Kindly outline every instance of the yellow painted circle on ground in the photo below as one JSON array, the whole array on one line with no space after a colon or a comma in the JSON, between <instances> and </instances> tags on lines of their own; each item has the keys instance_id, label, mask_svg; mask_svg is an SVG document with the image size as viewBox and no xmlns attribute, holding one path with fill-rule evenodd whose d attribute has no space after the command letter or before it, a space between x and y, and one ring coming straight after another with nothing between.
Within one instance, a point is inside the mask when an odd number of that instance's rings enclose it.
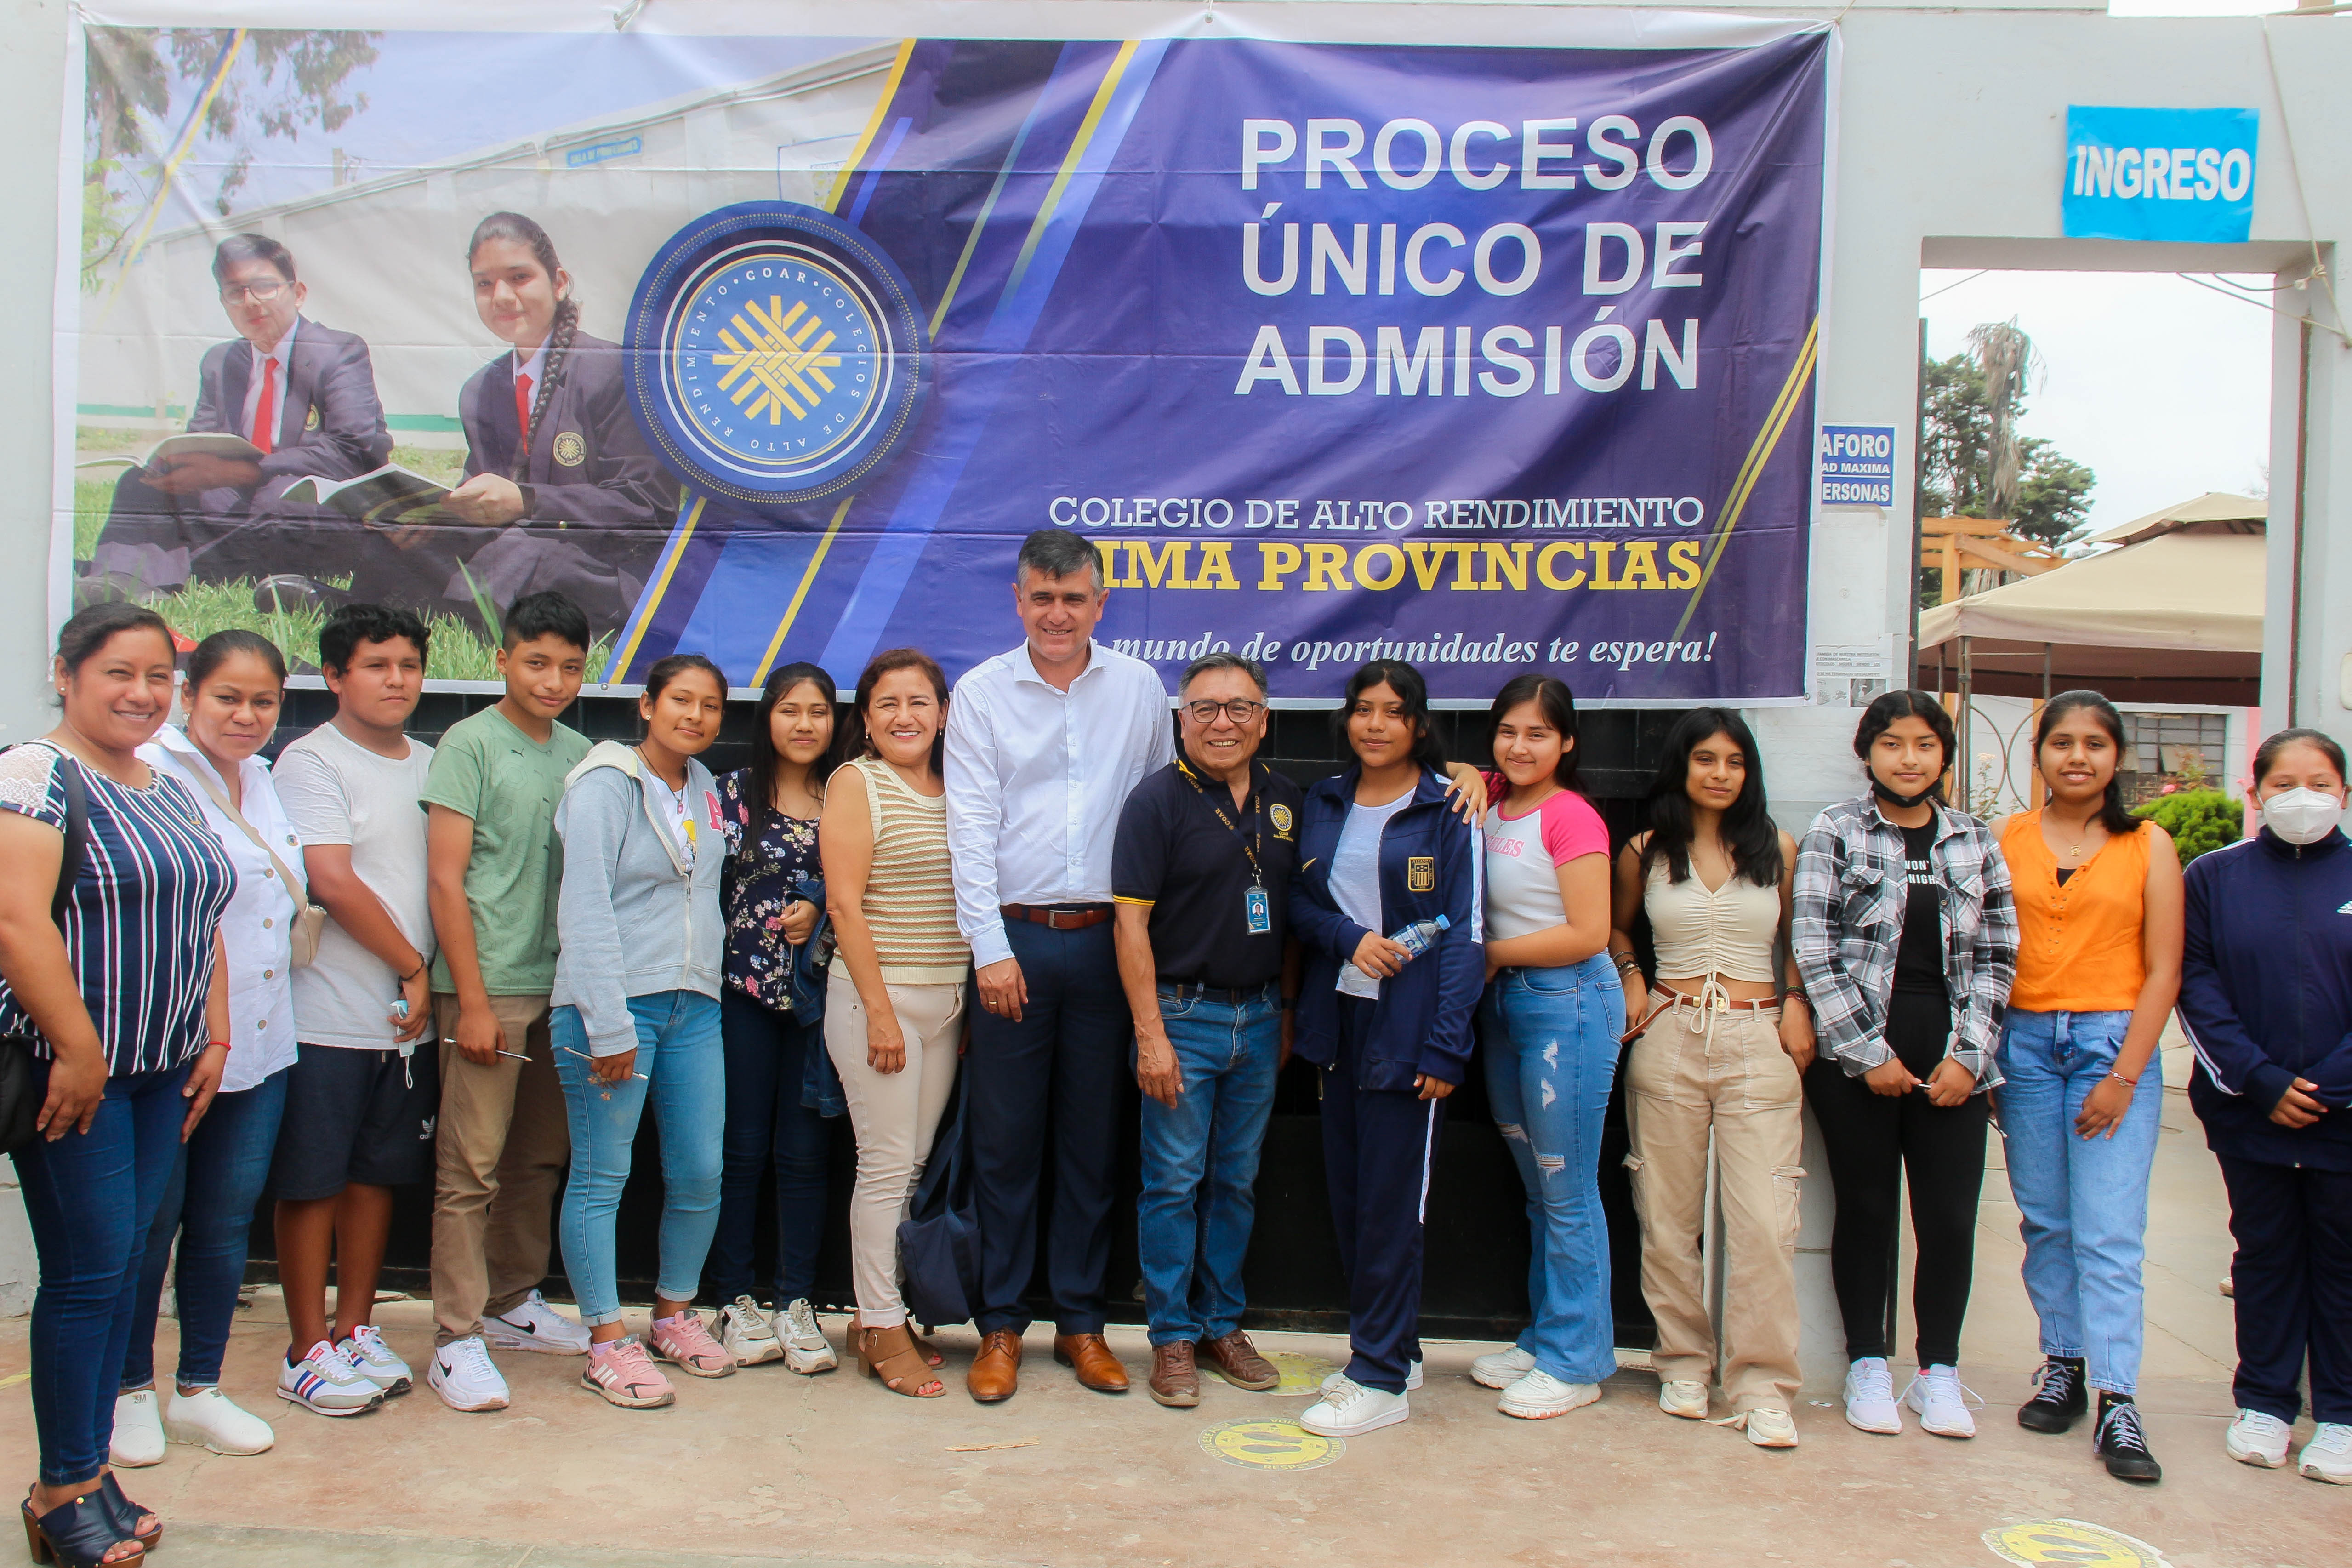
<instances>
[{"instance_id":1,"label":"yellow painted circle on ground","mask_svg":"<svg viewBox=\"0 0 2352 1568\"><path fill-rule=\"evenodd\" d=\"M1272 1352L1265 1357L1282 1375L1277 1386L1261 1392L1280 1396L1292 1396L1319 1394L1324 1380L1339 1370L1335 1363L1324 1358L1290 1352ZM1212 1362L1203 1357L1199 1364L1201 1370L1223 1381L1222 1373Z\"/></svg>"},{"instance_id":2,"label":"yellow painted circle on ground","mask_svg":"<svg viewBox=\"0 0 2352 1568\"><path fill-rule=\"evenodd\" d=\"M1320 1468L1334 1462L1346 1452L1344 1440L1319 1436L1290 1422L1256 1418L1223 1422L1206 1428L1198 1439L1203 1451L1227 1464L1265 1470L1293 1471Z\"/></svg>"},{"instance_id":3,"label":"yellow painted circle on ground","mask_svg":"<svg viewBox=\"0 0 2352 1568\"><path fill-rule=\"evenodd\" d=\"M1999 1556L2021 1568L2040 1568L2045 1564L2063 1564L2069 1568L2158 1568L2165 1562L2160 1551L2137 1539L2104 1527L2074 1520L2054 1519L2009 1525L1985 1532L1981 1540Z\"/></svg>"}]
</instances>

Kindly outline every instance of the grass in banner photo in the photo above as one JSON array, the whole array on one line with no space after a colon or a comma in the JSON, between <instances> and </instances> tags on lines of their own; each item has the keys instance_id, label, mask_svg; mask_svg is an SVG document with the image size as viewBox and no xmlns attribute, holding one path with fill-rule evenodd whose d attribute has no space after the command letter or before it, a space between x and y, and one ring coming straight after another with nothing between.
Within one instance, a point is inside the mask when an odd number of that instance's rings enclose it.
<instances>
[{"instance_id":1,"label":"grass in banner photo","mask_svg":"<svg viewBox=\"0 0 2352 1568\"><path fill-rule=\"evenodd\" d=\"M155 596L151 604L177 633L194 640L231 628L257 631L280 647L297 673L314 673L318 664L318 637L326 615L319 609L262 609L254 605L252 583L191 584L177 592ZM495 644L465 620L447 615L426 615L429 636L427 679L448 680L496 680ZM79 469L75 482L75 557L87 561L109 513L119 468L93 467ZM120 455L128 460L157 439L152 432L82 426L77 429L77 462ZM390 460L415 472L454 485L461 475L464 455L458 450L394 447ZM611 637L600 638L588 656L586 680L600 682L614 648Z\"/></svg>"}]
</instances>

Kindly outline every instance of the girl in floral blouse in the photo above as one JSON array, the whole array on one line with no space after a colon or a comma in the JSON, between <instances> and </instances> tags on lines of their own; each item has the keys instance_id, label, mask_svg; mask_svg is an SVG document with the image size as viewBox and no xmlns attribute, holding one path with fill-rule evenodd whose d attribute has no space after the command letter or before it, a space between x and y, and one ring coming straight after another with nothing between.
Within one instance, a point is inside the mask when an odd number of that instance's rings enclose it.
<instances>
[{"instance_id":1,"label":"girl in floral blouse","mask_svg":"<svg viewBox=\"0 0 2352 1568\"><path fill-rule=\"evenodd\" d=\"M721 886L728 931L721 1005L728 1089L720 1218L707 1266L711 1293L720 1302L721 1341L743 1365L781 1359L795 1373L814 1374L838 1364L808 1300L824 1227L830 1125L804 1088L810 1061L824 1061L820 1016L822 986L794 988L793 968L816 928L824 899L816 832L826 777L836 762L834 682L819 667L802 661L775 669L766 680L758 709L751 764L719 780L720 814L729 848ZM753 1279L753 1232L760 1186L772 1155L778 1233L771 1308L763 1308Z\"/></svg>"}]
</instances>

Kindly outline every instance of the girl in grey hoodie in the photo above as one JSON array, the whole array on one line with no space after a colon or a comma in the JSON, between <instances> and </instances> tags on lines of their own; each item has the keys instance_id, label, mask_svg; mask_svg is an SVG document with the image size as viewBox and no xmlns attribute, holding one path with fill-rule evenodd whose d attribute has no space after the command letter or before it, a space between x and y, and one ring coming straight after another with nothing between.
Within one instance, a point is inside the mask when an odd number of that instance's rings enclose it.
<instances>
[{"instance_id":1,"label":"girl in grey hoodie","mask_svg":"<svg viewBox=\"0 0 2352 1568\"><path fill-rule=\"evenodd\" d=\"M558 1222L564 1261L593 1342L582 1384L625 1409L668 1405L675 1394L653 1357L700 1377L728 1376L736 1365L689 1308L718 1219L725 1092L719 1001L724 925L719 892L725 849L714 781L697 757L718 737L727 691L723 674L701 655L676 655L654 665L639 704L646 735L635 746L604 741L571 773L555 819L566 863L557 911L561 948L551 997L551 1031L568 1113L573 1161ZM651 1348L628 1332L617 1295L614 1223L648 1097L661 1129L664 1196Z\"/></svg>"}]
</instances>

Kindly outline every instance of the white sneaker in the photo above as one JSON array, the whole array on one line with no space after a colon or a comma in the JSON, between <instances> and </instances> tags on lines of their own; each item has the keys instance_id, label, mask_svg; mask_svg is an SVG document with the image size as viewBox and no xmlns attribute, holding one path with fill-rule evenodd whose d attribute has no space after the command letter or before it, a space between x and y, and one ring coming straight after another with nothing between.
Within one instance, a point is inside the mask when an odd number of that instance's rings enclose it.
<instances>
[{"instance_id":1,"label":"white sneaker","mask_svg":"<svg viewBox=\"0 0 2352 1568\"><path fill-rule=\"evenodd\" d=\"M1973 1438L1976 1430L1966 1402L1975 1395L1959 1382L1956 1366L1930 1365L1918 1372L1906 1390L1905 1402L1920 1415L1923 1429L1934 1435L1955 1438Z\"/></svg>"},{"instance_id":2,"label":"white sneaker","mask_svg":"<svg viewBox=\"0 0 2352 1568\"><path fill-rule=\"evenodd\" d=\"M2293 1425L2265 1413L2242 1407L2225 1433L2225 1448L2231 1458L2243 1463L2267 1468L2281 1468L2286 1465Z\"/></svg>"},{"instance_id":3,"label":"white sneaker","mask_svg":"<svg viewBox=\"0 0 2352 1568\"><path fill-rule=\"evenodd\" d=\"M428 1373L428 1383L451 1409L465 1412L492 1411L508 1407L510 1390L491 1358L481 1337L469 1336L437 1348Z\"/></svg>"},{"instance_id":4,"label":"white sneaker","mask_svg":"<svg viewBox=\"0 0 2352 1568\"><path fill-rule=\"evenodd\" d=\"M789 1370L805 1376L836 1369L839 1357L817 1321L812 1304L804 1298L793 1300L783 1311L777 1325L782 1331L783 1350Z\"/></svg>"},{"instance_id":5,"label":"white sneaker","mask_svg":"<svg viewBox=\"0 0 2352 1568\"><path fill-rule=\"evenodd\" d=\"M719 1338L723 1347L743 1366L761 1364L785 1357L785 1347L776 1333L773 1321L751 1296L745 1294L720 1308L718 1316Z\"/></svg>"},{"instance_id":6,"label":"white sneaker","mask_svg":"<svg viewBox=\"0 0 2352 1568\"><path fill-rule=\"evenodd\" d=\"M506 1313L485 1319L484 1331L489 1343L499 1348L565 1355L583 1355L589 1352L590 1330L550 1306L539 1289L532 1289L521 1303Z\"/></svg>"},{"instance_id":7,"label":"white sneaker","mask_svg":"<svg viewBox=\"0 0 2352 1568\"><path fill-rule=\"evenodd\" d=\"M164 1429L172 1442L204 1447L217 1455L254 1456L268 1450L274 1445L274 1430L267 1421L242 1409L214 1386L185 1394L175 1390L165 1413Z\"/></svg>"},{"instance_id":8,"label":"white sneaker","mask_svg":"<svg viewBox=\"0 0 2352 1568\"><path fill-rule=\"evenodd\" d=\"M1298 1417L1299 1426L1323 1436L1351 1437L1407 1420L1411 1415L1408 1395L1366 1387L1341 1374L1323 1384L1322 1396Z\"/></svg>"},{"instance_id":9,"label":"white sneaker","mask_svg":"<svg viewBox=\"0 0 2352 1568\"><path fill-rule=\"evenodd\" d=\"M1528 1372L1503 1391L1497 1408L1504 1414L1523 1419L1538 1420L1559 1416L1597 1401L1601 1396L1599 1384L1565 1383L1537 1367Z\"/></svg>"},{"instance_id":10,"label":"white sneaker","mask_svg":"<svg viewBox=\"0 0 2352 1568\"><path fill-rule=\"evenodd\" d=\"M1406 1383L1406 1392L1419 1391L1423 1385L1423 1363L1418 1360L1410 1363ZM1344 1372L1336 1372L1326 1376L1318 1386L1326 1390L1333 1388L1347 1376Z\"/></svg>"},{"instance_id":11,"label":"white sneaker","mask_svg":"<svg viewBox=\"0 0 2352 1568\"><path fill-rule=\"evenodd\" d=\"M1748 1441L1756 1447L1772 1448L1794 1448L1800 1443L1791 1415L1786 1410L1767 1407L1753 1409L1745 1413L1742 1424Z\"/></svg>"},{"instance_id":12,"label":"white sneaker","mask_svg":"<svg viewBox=\"0 0 2352 1568\"><path fill-rule=\"evenodd\" d=\"M278 1396L322 1415L345 1416L359 1415L379 1408L385 1396L383 1387L358 1370L332 1345L322 1339L298 1363L281 1363Z\"/></svg>"},{"instance_id":13,"label":"white sneaker","mask_svg":"<svg viewBox=\"0 0 2352 1568\"><path fill-rule=\"evenodd\" d=\"M1475 1383L1496 1390L1507 1388L1536 1366L1533 1354L1515 1346L1479 1356L1471 1364L1470 1374Z\"/></svg>"},{"instance_id":14,"label":"white sneaker","mask_svg":"<svg viewBox=\"0 0 2352 1568\"><path fill-rule=\"evenodd\" d=\"M1900 1412L1892 1389L1891 1373L1885 1358L1873 1357L1855 1360L1850 1364L1843 1394L1846 1419L1850 1425L1863 1431L1885 1435L1898 1435L1904 1430Z\"/></svg>"},{"instance_id":15,"label":"white sneaker","mask_svg":"<svg viewBox=\"0 0 2352 1568\"><path fill-rule=\"evenodd\" d=\"M409 1394L414 1386L412 1368L392 1351L373 1324L360 1324L337 1345L338 1351L359 1373L375 1382L388 1397Z\"/></svg>"},{"instance_id":16,"label":"white sneaker","mask_svg":"<svg viewBox=\"0 0 2352 1568\"><path fill-rule=\"evenodd\" d=\"M1690 1380L1665 1380L1661 1382L1658 1401L1659 1408L1667 1415L1693 1420L1706 1420L1710 1407L1708 1387L1705 1382Z\"/></svg>"},{"instance_id":17,"label":"white sneaker","mask_svg":"<svg viewBox=\"0 0 2352 1568\"><path fill-rule=\"evenodd\" d=\"M2352 1485L2352 1426L2340 1423L2319 1423L2310 1441L2304 1447L2298 1460L2299 1472L2304 1478L2340 1485Z\"/></svg>"},{"instance_id":18,"label":"white sneaker","mask_svg":"<svg viewBox=\"0 0 2352 1568\"><path fill-rule=\"evenodd\" d=\"M142 1468L155 1465L165 1457L166 1443L157 1393L152 1388L119 1394L114 1406L114 1426L110 1446L110 1464L116 1468Z\"/></svg>"}]
</instances>

